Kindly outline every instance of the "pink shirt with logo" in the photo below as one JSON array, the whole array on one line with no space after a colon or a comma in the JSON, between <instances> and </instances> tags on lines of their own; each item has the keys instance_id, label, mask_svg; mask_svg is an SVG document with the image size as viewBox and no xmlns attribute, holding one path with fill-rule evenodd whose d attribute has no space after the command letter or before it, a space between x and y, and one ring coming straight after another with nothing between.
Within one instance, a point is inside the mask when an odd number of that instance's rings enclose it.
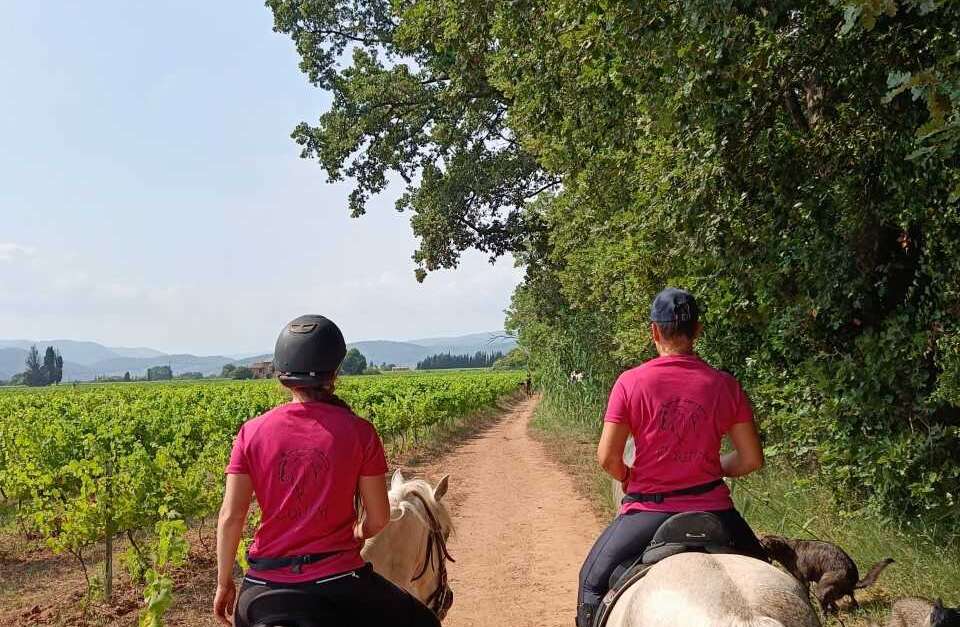
<instances>
[{"instance_id":1,"label":"pink shirt with logo","mask_svg":"<svg viewBox=\"0 0 960 627\"><path fill-rule=\"evenodd\" d=\"M737 380L733 376L715 369L695 355L676 355L656 358L623 373L612 388L604 420L629 425L636 444L636 454L628 486L629 493L662 493L706 483L722 477L720 451L722 438L734 424L754 420L750 402ZM621 506L621 513L636 511L680 512L725 510L733 507L728 486L722 485L705 494L668 497L661 503L629 503Z\"/></svg>"},{"instance_id":2,"label":"pink shirt with logo","mask_svg":"<svg viewBox=\"0 0 960 627\"><path fill-rule=\"evenodd\" d=\"M344 408L321 402L300 403L292 402L278 407L244 424L236 437L226 473L250 475L262 516L249 552L254 557L275 558L333 551L341 553L314 564L304 565L299 575L288 568L250 572L257 578L280 583L305 582L363 567L360 542L353 538L353 529L357 516L354 507L354 497L360 476L385 475L387 468L383 446L373 425Z\"/></svg>"}]
</instances>

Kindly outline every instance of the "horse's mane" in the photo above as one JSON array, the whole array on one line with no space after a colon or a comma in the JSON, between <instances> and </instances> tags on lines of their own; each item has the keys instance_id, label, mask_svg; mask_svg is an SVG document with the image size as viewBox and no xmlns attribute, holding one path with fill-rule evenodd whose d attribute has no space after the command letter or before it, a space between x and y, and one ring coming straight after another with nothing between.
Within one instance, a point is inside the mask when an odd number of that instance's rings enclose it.
<instances>
[{"instance_id":1,"label":"horse's mane","mask_svg":"<svg viewBox=\"0 0 960 627\"><path fill-rule=\"evenodd\" d=\"M398 518L402 512L410 511L422 521L425 526L430 527L429 517L425 511L423 503L426 502L442 528L452 533L453 529L452 519L446 507L436 501L433 495L433 488L427 481L420 479L408 479L397 485L392 485L388 493L391 510L391 518ZM415 498L414 494L419 495L423 500Z\"/></svg>"}]
</instances>

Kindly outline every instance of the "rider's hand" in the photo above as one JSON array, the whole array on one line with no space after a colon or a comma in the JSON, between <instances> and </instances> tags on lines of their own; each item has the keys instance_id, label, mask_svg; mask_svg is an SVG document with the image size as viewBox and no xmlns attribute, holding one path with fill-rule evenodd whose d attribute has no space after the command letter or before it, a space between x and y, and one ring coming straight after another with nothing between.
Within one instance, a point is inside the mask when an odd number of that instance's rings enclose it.
<instances>
[{"instance_id":1,"label":"rider's hand","mask_svg":"<svg viewBox=\"0 0 960 627\"><path fill-rule=\"evenodd\" d=\"M236 585L232 579L228 582L218 584L215 595L214 602L214 613L221 624L228 625L233 625L233 614L236 597Z\"/></svg>"}]
</instances>

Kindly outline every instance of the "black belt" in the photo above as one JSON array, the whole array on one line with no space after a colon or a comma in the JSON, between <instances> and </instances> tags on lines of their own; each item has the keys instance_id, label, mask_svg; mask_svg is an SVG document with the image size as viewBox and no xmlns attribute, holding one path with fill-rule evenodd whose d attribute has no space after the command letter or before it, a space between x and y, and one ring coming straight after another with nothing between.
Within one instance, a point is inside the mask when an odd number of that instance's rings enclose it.
<instances>
[{"instance_id":1,"label":"black belt","mask_svg":"<svg viewBox=\"0 0 960 627\"><path fill-rule=\"evenodd\" d=\"M707 493L724 484L723 479L717 479L707 483L696 485L690 487L659 493L628 493L623 497L622 504L645 502L662 503L665 498L678 496L697 495Z\"/></svg>"},{"instance_id":2,"label":"black belt","mask_svg":"<svg viewBox=\"0 0 960 627\"><path fill-rule=\"evenodd\" d=\"M302 570L302 566L321 561L325 559L341 553L341 551L330 551L326 552L276 558L268 558L262 557L254 558L247 552L247 561L251 570L258 571L262 571L275 570L283 568L290 567L292 573L300 573Z\"/></svg>"}]
</instances>

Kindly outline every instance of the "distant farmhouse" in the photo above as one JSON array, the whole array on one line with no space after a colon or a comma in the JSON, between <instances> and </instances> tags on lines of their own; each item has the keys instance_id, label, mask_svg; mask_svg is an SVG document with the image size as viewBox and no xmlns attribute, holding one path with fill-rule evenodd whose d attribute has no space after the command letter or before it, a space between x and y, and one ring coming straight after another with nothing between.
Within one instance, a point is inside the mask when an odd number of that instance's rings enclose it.
<instances>
[{"instance_id":1,"label":"distant farmhouse","mask_svg":"<svg viewBox=\"0 0 960 627\"><path fill-rule=\"evenodd\" d=\"M253 378L258 379L263 379L272 378L275 373L274 367L272 361L265 361L261 362L257 362L250 365L249 367L253 374Z\"/></svg>"}]
</instances>

